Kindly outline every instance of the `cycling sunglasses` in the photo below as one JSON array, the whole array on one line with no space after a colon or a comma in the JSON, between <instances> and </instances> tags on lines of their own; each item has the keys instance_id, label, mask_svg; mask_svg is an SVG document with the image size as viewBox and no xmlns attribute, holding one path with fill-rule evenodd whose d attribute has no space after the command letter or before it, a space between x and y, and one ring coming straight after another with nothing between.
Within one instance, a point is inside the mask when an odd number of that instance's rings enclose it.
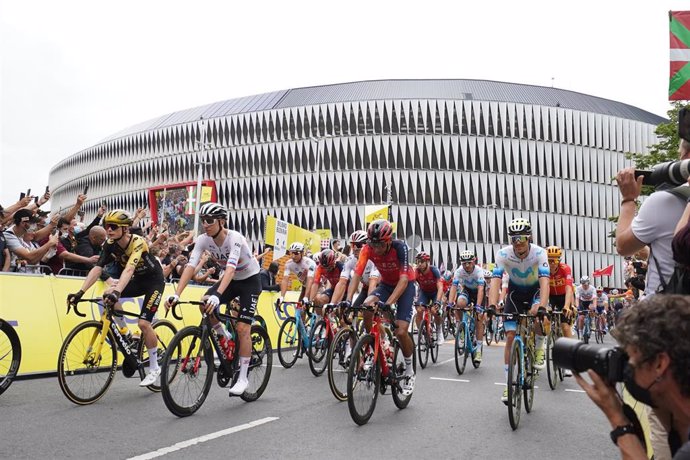
<instances>
[{"instance_id":1,"label":"cycling sunglasses","mask_svg":"<svg viewBox=\"0 0 690 460\"><path fill-rule=\"evenodd\" d=\"M115 224L107 224L106 223L105 228L112 231L116 231L116 230L121 227Z\"/></svg>"},{"instance_id":2,"label":"cycling sunglasses","mask_svg":"<svg viewBox=\"0 0 690 460\"><path fill-rule=\"evenodd\" d=\"M512 236L510 237L511 243L515 244L516 243L520 243L528 241L529 237L524 235L515 235L517 236Z\"/></svg>"},{"instance_id":3,"label":"cycling sunglasses","mask_svg":"<svg viewBox=\"0 0 690 460\"><path fill-rule=\"evenodd\" d=\"M202 223L203 223L207 225L211 225L215 223L217 219L209 217L205 217L201 219Z\"/></svg>"}]
</instances>

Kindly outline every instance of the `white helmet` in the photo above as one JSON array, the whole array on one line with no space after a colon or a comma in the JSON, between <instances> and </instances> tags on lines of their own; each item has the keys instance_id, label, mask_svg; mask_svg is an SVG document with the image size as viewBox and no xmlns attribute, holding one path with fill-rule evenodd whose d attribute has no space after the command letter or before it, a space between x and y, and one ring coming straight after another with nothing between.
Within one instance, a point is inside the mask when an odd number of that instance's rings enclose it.
<instances>
[{"instance_id":1,"label":"white helmet","mask_svg":"<svg viewBox=\"0 0 690 460\"><path fill-rule=\"evenodd\" d=\"M359 244L366 243L368 236L367 237L367 232L363 230L357 230L350 235L350 243L357 244Z\"/></svg>"},{"instance_id":2,"label":"white helmet","mask_svg":"<svg viewBox=\"0 0 690 460\"><path fill-rule=\"evenodd\" d=\"M580 284L586 284L590 283L590 278L587 276L582 276L580 280Z\"/></svg>"},{"instance_id":3,"label":"white helmet","mask_svg":"<svg viewBox=\"0 0 690 460\"><path fill-rule=\"evenodd\" d=\"M288 250L291 252L304 252L304 247L303 243L297 242L293 242L290 246Z\"/></svg>"},{"instance_id":4,"label":"white helmet","mask_svg":"<svg viewBox=\"0 0 690 460\"><path fill-rule=\"evenodd\" d=\"M210 217L218 219L226 219L228 214L227 209L223 206L217 203L206 203L201 206L199 212L200 217Z\"/></svg>"},{"instance_id":5,"label":"white helmet","mask_svg":"<svg viewBox=\"0 0 690 460\"><path fill-rule=\"evenodd\" d=\"M512 220L508 226L508 233L510 236L521 235L530 235L532 231L532 227L530 222L526 219L522 218L519 218Z\"/></svg>"},{"instance_id":6,"label":"white helmet","mask_svg":"<svg viewBox=\"0 0 690 460\"><path fill-rule=\"evenodd\" d=\"M459 258L461 262L469 262L474 261L476 257L473 251L469 250L465 250L460 253Z\"/></svg>"}]
</instances>

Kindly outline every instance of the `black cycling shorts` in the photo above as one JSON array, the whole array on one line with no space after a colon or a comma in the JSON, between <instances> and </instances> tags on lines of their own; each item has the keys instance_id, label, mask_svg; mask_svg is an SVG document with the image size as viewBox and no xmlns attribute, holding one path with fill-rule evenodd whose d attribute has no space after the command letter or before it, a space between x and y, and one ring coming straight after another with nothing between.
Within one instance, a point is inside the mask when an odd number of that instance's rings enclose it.
<instances>
[{"instance_id":1,"label":"black cycling shorts","mask_svg":"<svg viewBox=\"0 0 690 460\"><path fill-rule=\"evenodd\" d=\"M219 298L221 304L225 304L239 296L239 303L240 307L238 321L248 324L252 323L255 316L258 299L262 291L261 283L259 273L243 280L232 280L226 290ZM220 281L207 290L206 295L216 295Z\"/></svg>"},{"instance_id":2,"label":"black cycling shorts","mask_svg":"<svg viewBox=\"0 0 690 460\"><path fill-rule=\"evenodd\" d=\"M160 264L157 269L141 278L134 275L121 294L121 297L135 297L144 296L143 304L139 318L151 322L157 311L161 301L165 286L165 282Z\"/></svg>"}]
</instances>

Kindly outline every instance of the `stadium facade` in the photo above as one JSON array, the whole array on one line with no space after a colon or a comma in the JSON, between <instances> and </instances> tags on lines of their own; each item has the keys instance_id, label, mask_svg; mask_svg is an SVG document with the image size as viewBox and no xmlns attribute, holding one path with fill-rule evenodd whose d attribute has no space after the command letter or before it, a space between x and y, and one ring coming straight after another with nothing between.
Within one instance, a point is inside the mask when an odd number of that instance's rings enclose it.
<instances>
[{"instance_id":1,"label":"stadium facade","mask_svg":"<svg viewBox=\"0 0 690 460\"><path fill-rule=\"evenodd\" d=\"M622 266L608 235L614 225L606 218L619 214L619 195L611 180L619 169L630 165L625 152L644 152L657 141L653 130L665 119L627 104L560 89L482 80L389 80L357 82L280 91L219 102L170 114L131 127L73 155L53 167L50 176L54 207L67 208L88 183L87 219L105 198L110 206L131 209L148 205L148 188L197 180L197 161L204 161L204 179L215 181L219 201L232 209L230 225L256 244L262 243L264 216L271 215L307 229L330 228L339 239L364 226L364 205L384 203L391 198L392 220L397 223L398 236L431 253L435 263L454 266L459 252L466 248L475 250L480 261L492 261L496 249L507 243L506 224L517 215L529 218L533 222L535 243L561 245L576 277L615 263L614 277L595 283L621 287Z\"/></svg>"}]
</instances>

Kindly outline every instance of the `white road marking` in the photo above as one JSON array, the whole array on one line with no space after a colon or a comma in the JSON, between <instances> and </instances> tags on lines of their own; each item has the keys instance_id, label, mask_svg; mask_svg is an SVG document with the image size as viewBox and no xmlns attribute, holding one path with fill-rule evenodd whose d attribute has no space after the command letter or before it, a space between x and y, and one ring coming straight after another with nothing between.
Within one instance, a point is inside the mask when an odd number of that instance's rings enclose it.
<instances>
[{"instance_id":1,"label":"white road marking","mask_svg":"<svg viewBox=\"0 0 690 460\"><path fill-rule=\"evenodd\" d=\"M570 389L565 389L566 392L572 392L581 393L585 393L585 391L584 390Z\"/></svg>"},{"instance_id":2,"label":"white road marking","mask_svg":"<svg viewBox=\"0 0 690 460\"><path fill-rule=\"evenodd\" d=\"M462 379L441 378L436 377L430 377L431 380L450 381L458 382L462 382L466 383L470 382L470 380Z\"/></svg>"},{"instance_id":3,"label":"white road marking","mask_svg":"<svg viewBox=\"0 0 690 460\"><path fill-rule=\"evenodd\" d=\"M455 360L455 358L451 358L449 359L448 359L439 363L436 364L439 365L447 363Z\"/></svg>"},{"instance_id":4,"label":"white road marking","mask_svg":"<svg viewBox=\"0 0 690 460\"><path fill-rule=\"evenodd\" d=\"M130 460L146 460L155 458L174 452L178 451L191 446L218 438L274 421L279 419L279 417L268 417L212 433L177 443L169 447L162 448L155 451L127 459Z\"/></svg>"},{"instance_id":5,"label":"white road marking","mask_svg":"<svg viewBox=\"0 0 690 460\"><path fill-rule=\"evenodd\" d=\"M507 386L507 383L501 382L494 382L495 385L503 386Z\"/></svg>"}]
</instances>

